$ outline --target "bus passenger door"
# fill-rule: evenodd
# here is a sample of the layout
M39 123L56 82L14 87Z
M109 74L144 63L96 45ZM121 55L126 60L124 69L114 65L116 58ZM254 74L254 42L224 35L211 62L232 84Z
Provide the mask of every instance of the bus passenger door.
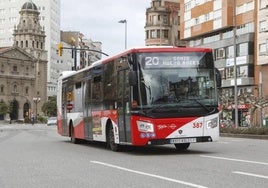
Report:
M129 106L130 92L130 87L128 81L128 75L127 77L129 70L127 69L123 69L125 70L119 70L117 76L118 74L117 83L117 102L118 116L119 136L120 142L131 142L131 137L130 118L130 110Z
M66 84L62 86L62 135L65 136L69 136L67 125L67 103L68 105L67 98L68 93L67 89L67 85Z
M84 110L83 114L84 118L84 125L85 139L93 140L92 122L92 117L91 96L92 91L91 88L91 79L87 80L86 80L84 84Z

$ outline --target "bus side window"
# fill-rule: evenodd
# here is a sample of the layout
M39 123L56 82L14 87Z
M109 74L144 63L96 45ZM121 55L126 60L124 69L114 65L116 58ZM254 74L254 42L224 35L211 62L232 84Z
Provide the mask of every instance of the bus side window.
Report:
M93 78L92 89L92 100L93 104L95 102L101 102L102 100L102 92L103 94L102 87L102 83L101 76L96 76L98 77Z
M115 108L116 92L116 64L114 63L108 63L104 65L103 83L103 100L105 109L110 109L110 110Z

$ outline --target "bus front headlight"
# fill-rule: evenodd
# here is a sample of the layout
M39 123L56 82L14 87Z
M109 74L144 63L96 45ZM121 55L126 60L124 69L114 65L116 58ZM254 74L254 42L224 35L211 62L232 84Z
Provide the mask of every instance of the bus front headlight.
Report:
M137 121L138 130L141 132L154 132L154 127L152 123L141 121Z
M218 125L218 118L214 118L212 119L207 121L206 124L206 125L208 129L217 127Z

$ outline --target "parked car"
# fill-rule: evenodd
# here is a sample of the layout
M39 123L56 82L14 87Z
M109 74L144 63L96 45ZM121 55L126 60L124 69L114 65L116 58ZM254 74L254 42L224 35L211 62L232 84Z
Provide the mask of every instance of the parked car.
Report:
M57 117L49 117L47 121L47 126L53 125L57 125Z

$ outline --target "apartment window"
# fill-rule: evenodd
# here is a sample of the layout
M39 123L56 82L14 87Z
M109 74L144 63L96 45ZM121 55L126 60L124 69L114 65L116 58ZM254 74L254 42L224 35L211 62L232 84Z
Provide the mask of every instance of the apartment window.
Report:
M262 54L266 54L267 50L266 52L267 48L267 44L265 43L261 43L263 44L259 44L259 53Z
M146 34L146 39L149 39L149 31L147 29Z
M199 18L195 18L195 24L199 24L200 22Z
M195 4L196 6L200 4L200 0L195 0Z
M164 24L168 24L168 17L169 16L165 15L163 17L163 22Z
M237 55L240 56L244 56L248 55L248 43L240 43L242 44L238 44L237 49Z
M157 16L155 15L153 15L152 18L153 25L157 24Z
M267 22L265 19L264 21L260 21L259 26L260 26L259 30L262 31L266 31L267 29Z
M238 26L237 29L237 35L240 35L254 32L254 26L253 22L250 23Z
M222 79L226 79L225 69L219 69L220 73Z
M191 2L189 2L184 5L185 11L185 12L190 10L191 8Z
M229 31L228 31L222 34L222 38L225 39L233 37L233 30Z
M234 67L230 67L226 68L225 72L226 74L226 78L233 78L234 76Z
M194 41L194 46L198 46L202 44L202 40L200 39L198 39Z
M210 15L209 14L205 14L205 21L209 21L210 19Z
M169 33L168 35L169 31L167 30L163 30L164 39L165 38L169 38Z
M157 38L161 38L161 31L159 30L157 30Z
M260 9L267 8L268 8L268 5L267 0L260 0Z
M240 66L239 68L238 66L237 72L237 76L240 77L248 77L248 66Z
M242 4L242 5L237 7L237 15L240 14L253 10L254 10L254 1L250 1L252 2Z
M151 30L151 38L156 38L156 31L155 30Z
M230 46L226 48L226 54L227 58L231 58L234 57L234 46Z
M226 58L225 57L225 49L223 48L218 48L220 49L216 49L215 52L216 58L215 56L216 60L217 60Z
M10 17L9 20L10 23L16 23L17 21L16 17Z
M211 36L204 38L203 43L205 44L218 41L220 40L220 35L215 35Z

